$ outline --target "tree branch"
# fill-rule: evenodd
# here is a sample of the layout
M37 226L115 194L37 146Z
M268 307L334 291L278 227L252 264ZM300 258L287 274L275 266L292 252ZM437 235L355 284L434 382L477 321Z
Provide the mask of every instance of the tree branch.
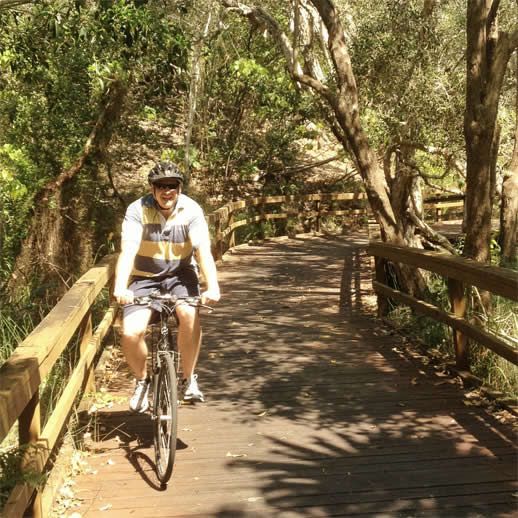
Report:
M296 53L287 35L281 28L277 22L270 14L260 7L250 7L234 0L220 0L221 4L230 11L235 12L241 16L248 18L250 21L268 31L279 46L286 60L287 66L290 73L295 80L305 85L310 87L322 95L328 97L331 93L329 89L319 81L313 77L304 73L299 62L295 58Z
M426 239L430 242L440 246L448 251L454 255L459 255L456 249L451 244L446 237L441 234L437 232L415 214L415 212L410 209L407 213L409 217L416 226L421 232Z
M20 6L21 5L32 4L37 3L37 0L0 0L0 9L7 9Z
M423 236L431 242L439 245L455 255L459 255L456 249L451 244L446 237L432 229L424 220L424 219L414 195L411 195L411 200L413 208L409 207L407 211L408 216L418 229L422 232Z

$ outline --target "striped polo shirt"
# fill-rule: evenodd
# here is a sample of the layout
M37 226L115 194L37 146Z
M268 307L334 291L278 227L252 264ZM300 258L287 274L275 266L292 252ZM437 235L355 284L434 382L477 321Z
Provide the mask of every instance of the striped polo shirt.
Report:
M152 195L148 194L129 205L122 226L122 241L133 248L138 250L135 259L132 273L132 277L160 277L173 275L181 269L185 268L196 269L196 264L192 253L202 246L210 244L208 227L201 207L194 200L183 194L179 195L175 209L167 220L161 214Z

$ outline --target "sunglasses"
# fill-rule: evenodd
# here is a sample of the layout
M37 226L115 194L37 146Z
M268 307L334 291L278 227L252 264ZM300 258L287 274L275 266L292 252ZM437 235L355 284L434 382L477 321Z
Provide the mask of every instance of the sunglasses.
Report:
M160 190L176 190L179 186L181 184L177 183L154 183L153 186Z

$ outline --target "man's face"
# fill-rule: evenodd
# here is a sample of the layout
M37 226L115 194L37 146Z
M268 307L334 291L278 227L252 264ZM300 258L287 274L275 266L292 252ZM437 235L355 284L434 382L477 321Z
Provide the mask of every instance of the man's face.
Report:
M159 206L164 209L172 209L175 205L179 194L181 190L181 183L176 179L161 179L154 183L151 187L153 195Z

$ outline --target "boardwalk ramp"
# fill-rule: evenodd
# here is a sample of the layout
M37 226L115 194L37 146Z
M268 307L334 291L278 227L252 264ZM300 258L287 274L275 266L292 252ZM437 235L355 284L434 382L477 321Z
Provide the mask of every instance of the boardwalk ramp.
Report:
M198 370L200 387L206 394L206 403L181 406L177 457L173 476L167 488L161 490L154 473L150 416L134 416L128 412L126 395L132 390L131 376L122 368L108 390L112 404L87 416L97 433L81 474L74 477L73 493L77 507L69 509L84 517L299 517L358 516L367 517L517 517L517 499L515 431L469 401L457 383L372 317L369 260L365 255L366 235L359 233L341 237L318 236L271 241L259 246L241 246L226 255L220 269L223 297L215 313L203 317L205 339Z

